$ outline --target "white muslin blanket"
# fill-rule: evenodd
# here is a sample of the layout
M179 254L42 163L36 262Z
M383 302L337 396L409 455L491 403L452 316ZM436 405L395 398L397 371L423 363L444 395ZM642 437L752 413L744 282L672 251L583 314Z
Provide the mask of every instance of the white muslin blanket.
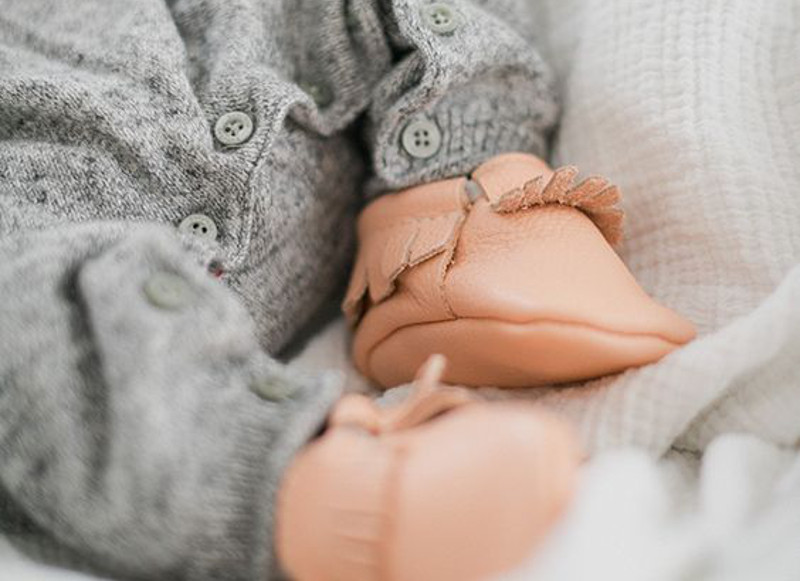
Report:
M514 393L485 390L490 396L532 398L575 422L590 453L575 502L545 546L507 580L800 580L800 265L800 38L800 3L796 0L515 0L534 2L542 52L556 68L564 98L564 114L555 146L555 160L608 176L622 187L628 234L620 253L644 288L660 301L696 322L700 338L657 364L579 386ZM345 325L338 321L320 334L293 365L345 369L355 386L359 381L347 362ZM0 540L0 579L73 581L85 577L32 565Z
M544 580L800 580L800 302L800 3L794 0L537 0L539 33L548 57L556 65L566 100L555 159L612 177L624 190L628 229L622 255L639 281L653 295L697 323L701 334L698 340L655 365L577 387L541 394L540 401L574 420L594 456L585 469L577 501L544 550L511 579Z
M586 468L577 501L547 547L512 579L544 580L627 579L800 580L800 320L800 92L800 4L794 0L537 0L539 33L551 61L556 65L566 99L556 150L557 160L612 177L624 190L628 237L621 253L638 280L655 297L696 322L701 338L655 365L582 386L547 392L539 400L574 420L594 456Z

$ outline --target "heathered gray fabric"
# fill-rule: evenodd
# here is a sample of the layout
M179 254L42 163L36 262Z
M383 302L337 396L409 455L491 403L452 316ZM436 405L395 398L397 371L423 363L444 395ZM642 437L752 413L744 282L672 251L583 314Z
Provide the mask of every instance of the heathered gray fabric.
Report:
M436 35L420 17L421 0L0 0L0 487L4 514L14 514L16 539L35 552L119 577L153 580L262 580L278 574L272 548L274 495L290 457L319 429L341 388L326 377L293 377L267 355L281 350L345 276L352 245L352 223L360 197L468 171L491 155L515 149L543 154L557 113L550 75L530 43L526 0L449 0L464 22L451 36ZM400 146L403 127L421 116L435 120L443 132L443 147L428 160L412 159ZM242 147L225 149L213 138L213 123L228 111L245 111L255 120L255 133ZM167 272L185 281L187 294L174 310L153 305L143 291L152 276ZM175 227L193 212L209 215L220 229L216 243L180 239ZM293 397L277 402L259 398L250 387L266 380L298 387ZM332 101L321 109L301 87L318 86ZM207 274L213 260L225 268L220 281Z

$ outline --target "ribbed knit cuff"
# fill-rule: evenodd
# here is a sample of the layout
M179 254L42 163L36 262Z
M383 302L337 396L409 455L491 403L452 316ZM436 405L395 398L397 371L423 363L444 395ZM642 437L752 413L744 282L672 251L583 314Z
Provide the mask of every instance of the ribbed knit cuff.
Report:
M518 33L508 20L514 19L514 9L499 14L478 3L445 3L452 12L454 26L446 32L440 31L426 19L420 2L409 0L392 0L391 20L397 26L395 43L401 52L393 70L375 87L368 115L366 139L372 153L374 176L367 189L371 195L468 173L482 162L501 153L520 152L546 157L548 140L560 116L554 76L527 36Z
M375 158L376 175L368 190L374 194L469 173L483 162L501 153L514 152L530 153L546 159L549 137L558 115L558 106L552 93L535 78L518 74L500 74L452 89L430 109L399 117L396 123L384 129L379 138ZM429 158L414 157L402 146L403 133L409 123L421 119L434 122L441 133L441 144L437 152Z
M223 538L218 535L199 533L194 562L189 565L188 579L249 579L267 581L285 578L275 550L275 536L277 524L276 501L285 472L300 449L311 441L324 425L330 410L342 393L340 376L336 372L323 375L312 381L287 377L287 381L304 383L291 397L279 405L284 422L277 433L265 425L275 417L258 408L271 405L254 400L249 411L242 411L238 419L239 443L238 453L226 464L219 466L220 498L215 499L216 505L209 515L215 517L227 513L225 528L227 535ZM219 529L220 522L212 521L210 527Z
M278 524L276 510L278 493L283 482L283 476L297 454L322 428L332 407L342 395L343 389L341 373L329 372L320 376L298 399L292 420L287 423L271 450L264 452L268 459L263 495L259 504L262 508L263 512L259 521L264 528L255 537L267 540L256 554L256 579L265 579L261 572L268 572L268 580L286 579L275 551L275 535Z
M256 341L249 316L230 291L192 261L206 258L205 254L188 255L167 229L147 228L134 232L82 266L79 285L104 375L108 382L109 401L115 402L115 423L109 424L119 435L128 464L119 459L119 471L141 481L144 507L125 532L132 537L151 535L152 520L164 519L163 530L174 526L173 534L164 533L160 545L176 544L167 559L174 559L175 575L190 581L228 580L267 580L278 575L279 567L274 552L275 498L286 469L300 448L309 442L326 422L328 413L341 394L343 384L338 373L317 375L294 372L266 356ZM164 498L159 509L156 495L160 481ZM139 425L153 426L150 432L137 431ZM155 538L142 544L159 545Z

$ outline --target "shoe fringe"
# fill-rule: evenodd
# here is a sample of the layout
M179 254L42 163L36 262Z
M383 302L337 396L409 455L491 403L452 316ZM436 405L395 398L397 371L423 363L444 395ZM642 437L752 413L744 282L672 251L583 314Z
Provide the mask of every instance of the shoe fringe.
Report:
M352 326L356 326L368 308L385 300L395 292L398 278L407 270L444 253L450 253L444 268L448 268L454 255L461 229L473 204L465 191L458 203L449 210L436 216L401 218L393 225L369 232L371 239L367 245L362 238L348 289L342 307L347 319ZM576 184L578 170L573 166L564 166L556 170L548 181L539 176L514 189L498 194L484 191L493 211L499 214L510 214L528 211L536 207L556 204L580 210L590 218L611 245L617 244L622 238L624 214L617 206L621 198L619 189L605 178L597 176L589 177Z

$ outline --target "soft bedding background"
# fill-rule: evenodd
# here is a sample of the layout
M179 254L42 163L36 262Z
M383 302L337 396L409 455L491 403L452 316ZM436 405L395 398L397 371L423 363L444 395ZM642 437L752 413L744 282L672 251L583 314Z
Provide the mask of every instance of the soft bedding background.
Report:
M578 386L513 394L486 389L488 396L532 398L575 421L592 456L586 464L575 504L538 556L506 580L577 580L800 579L800 276L800 43L800 1L788 0L535 0L540 47L557 70L566 103L555 150L555 159L612 177L623 189L628 220L622 256L646 290L699 325L701 338L656 365ZM335 367L346 371L354 386L362 385L346 361L347 332L340 320L322 331L292 365L315 368ZM0 539L0 580L74 581L88 577L34 565Z

